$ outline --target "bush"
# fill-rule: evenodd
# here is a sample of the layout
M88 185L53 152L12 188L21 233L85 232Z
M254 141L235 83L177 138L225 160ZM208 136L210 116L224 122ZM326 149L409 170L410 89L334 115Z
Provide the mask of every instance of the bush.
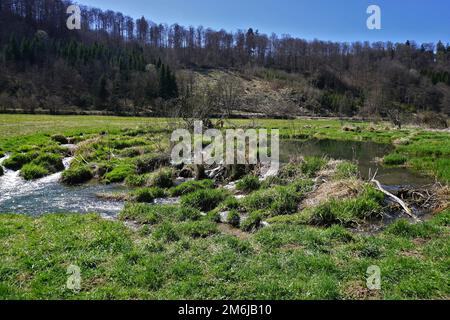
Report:
M23 166L20 172L20 175L26 180L33 180L41 178L49 174L49 171L45 168L39 165L33 164L34 163L30 163Z
M214 188L214 181L212 180L206 179L208 180L199 180L201 181L194 180L185 182L177 186L170 189L170 192L171 196L178 197L176 196L181 196L194 192L198 190L210 189Z
M70 168L62 173L62 182L71 185L81 184L90 180L93 178L93 174L91 170L88 166L84 165L78 165L76 166L70 167Z
M337 164L335 173L334 178L340 180L353 178L358 176L359 171L357 165L353 163L346 161L341 163Z
M163 168L159 170L158 171L151 174L148 182L149 186L156 187L165 188L169 188L173 186L173 182L172 178L173 174L173 170L169 168Z
M258 177L253 175L247 175L237 183L236 188L241 191L247 192L251 192L257 190L261 187L261 184Z
M181 205L188 206L206 212L213 210L215 208L223 201L228 197L228 195L225 190L212 189L214 190L199 190L184 196L181 199Z
M132 197L135 201L140 202L152 203L155 199L165 197L165 193L163 189L155 187L151 188L144 188L138 189L133 192L132 193Z
M52 140L61 144L68 144L68 140L65 136L58 134L54 134L56 135L52 135L51 138Z
M243 231L250 232L257 230L261 225L263 214L263 213L259 211L255 211L255 212L250 213L248 217L241 222L241 228Z
M113 168L113 170L105 174L104 177L105 182L110 183L118 183L123 182L126 178L127 176L132 175L135 171L134 167L132 165L128 164L121 164Z
M3 162L3 166L8 169L16 171L21 169L24 165L30 162L34 159L36 158L37 154L36 152L29 152L25 153L18 153L14 154Z
M384 157L383 162L386 165L402 165L406 163L407 162L407 158L405 156L395 153L393 154L391 154Z
M240 217L239 213L235 210L232 210L228 213L227 218L227 223L236 228L238 228L240 224Z

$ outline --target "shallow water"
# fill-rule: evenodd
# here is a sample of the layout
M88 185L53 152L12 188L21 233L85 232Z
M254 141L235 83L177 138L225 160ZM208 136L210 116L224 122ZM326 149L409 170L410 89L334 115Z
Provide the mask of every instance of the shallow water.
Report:
M0 177L0 212L5 213L16 213L32 215L39 215L45 213L91 213L95 212L105 215L116 215L123 207L124 203L98 199L95 194L99 193L121 191L123 187L116 185L87 184L80 186L66 186L60 183L61 173L57 173L34 181L26 181L19 175L19 171L5 170L5 174ZM67 158L63 161L66 168L68 167L72 158ZM0 164L4 161L7 157L0 159Z
M326 156L334 159L349 160L357 162L361 176L364 178L369 178L369 171L373 173L378 170L377 178L382 184L390 186L422 186L430 184L434 182L432 178L425 176L406 168L388 167L384 167L375 161L376 158L381 158L391 152L394 148L392 145L369 142L347 141L327 140L316 140L314 139L305 141L295 140L280 141L280 160L284 163L288 162L292 157L301 156Z

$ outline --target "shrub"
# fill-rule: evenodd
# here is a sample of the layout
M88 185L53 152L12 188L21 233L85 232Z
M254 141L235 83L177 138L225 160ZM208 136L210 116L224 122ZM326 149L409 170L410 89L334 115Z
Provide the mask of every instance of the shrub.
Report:
M339 163L336 167L336 171L334 175L334 178L340 180L353 178L357 176L359 171L357 165L353 163L347 161Z
M240 224L240 217L239 213L235 210L231 210L227 215L227 223L236 228L238 228Z
M383 162L384 164L389 165L402 165L406 163L407 162L407 158L403 155L402 155L395 153L393 154L391 154L384 157Z
M170 194L175 197L184 195L197 191L197 190L210 189L214 188L214 181L212 180L206 179L208 180L199 180L201 181L194 180L185 182L177 186L170 189Z
M49 171L45 168L39 165L33 164L34 163L30 163L23 166L20 172L20 175L26 180L33 180L41 178L49 174Z
M54 135L52 135L51 138L52 140L61 144L68 144L68 140L64 135L56 134Z
M8 169L16 171L21 169L24 165L30 162L34 159L36 158L37 154L36 152L28 152L26 153L16 153L14 154L3 162L3 166L7 168Z
M173 182L172 178L173 174L173 170L169 168L162 168L159 170L151 174L148 182L149 186L164 188L169 188L173 186Z
M134 167L132 165L128 164L121 164L113 168L113 170L105 174L104 177L105 182L110 183L119 183L124 181L127 176L132 175L135 171Z
M62 173L62 182L71 185L80 184L88 181L92 179L93 178L93 174L91 170L88 166L84 165L79 165L71 167L70 168Z
M215 208L223 201L229 196L224 190L212 189L214 190L199 190L184 196L181 199L181 204L185 206L189 206L205 212L211 211Z
M152 203L156 198L162 198L166 195L163 189L155 187L151 187L153 188L144 188L138 189L133 192L132 193L132 197L135 201L140 202Z
M255 211L251 213L250 213L248 217L241 222L241 228L242 230L247 232L251 232L260 228L262 220L263 214L263 213L259 211Z
M236 188L239 190L246 192L251 192L257 190L261 187L261 184L258 177L253 175L247 175L237 183Z

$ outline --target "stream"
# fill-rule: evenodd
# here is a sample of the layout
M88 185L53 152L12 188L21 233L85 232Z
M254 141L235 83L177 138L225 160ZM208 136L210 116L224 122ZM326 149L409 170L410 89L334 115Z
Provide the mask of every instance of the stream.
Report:
M117 215L124 206L124 202L99 199L96 195L100 193L108 193L126 191L124 186L117 184L108 185L93 183L76 186L67 186L60 183L61 172L33 181L26 181L20 176L18 171L4 169L6 173L0 177L0 213L17 213L35 216L45 213L98 213L104 216L112 217ZM382 157L394 149L391 145L380 144L369 142L359 142L324 140L311 140L305 141L289 140L280 142L280 162L287 163L291 157L300 156L327 156L331 158L357 161L361 175L367 177L370 169L378 169L378 180L387 187L393 189L403 186L422 186L432 183L433 179L414 172L406 168L385 168L374 162L375 157ZM73 158L64 158L64 165L67 169ZM0 158L0 165L8 157Z

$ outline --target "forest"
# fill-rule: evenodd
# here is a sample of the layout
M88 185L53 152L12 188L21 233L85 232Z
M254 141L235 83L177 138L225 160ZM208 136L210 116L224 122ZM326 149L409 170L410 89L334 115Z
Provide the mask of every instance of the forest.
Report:
M399 123L404 116L426 112L450 114L450 44L441 41L419 44L411 40L402 43L380 42L374 43L364 42L342 43L294 38L288 35L263 34L254 28L232 32L207 28L156 23L144 17L134 19L119 12L81 6L81 30L69 30L66 25L68 17L66 10L72 2L57 0L0 0L0 111L9 113L98 114L166 116L218 115L229 116L236 112L253 112L269 116L303 115L388 117ZM269 90L258 90L247 84L256 79L268 84ZM201 76L219 70L215 81L201 81Z

